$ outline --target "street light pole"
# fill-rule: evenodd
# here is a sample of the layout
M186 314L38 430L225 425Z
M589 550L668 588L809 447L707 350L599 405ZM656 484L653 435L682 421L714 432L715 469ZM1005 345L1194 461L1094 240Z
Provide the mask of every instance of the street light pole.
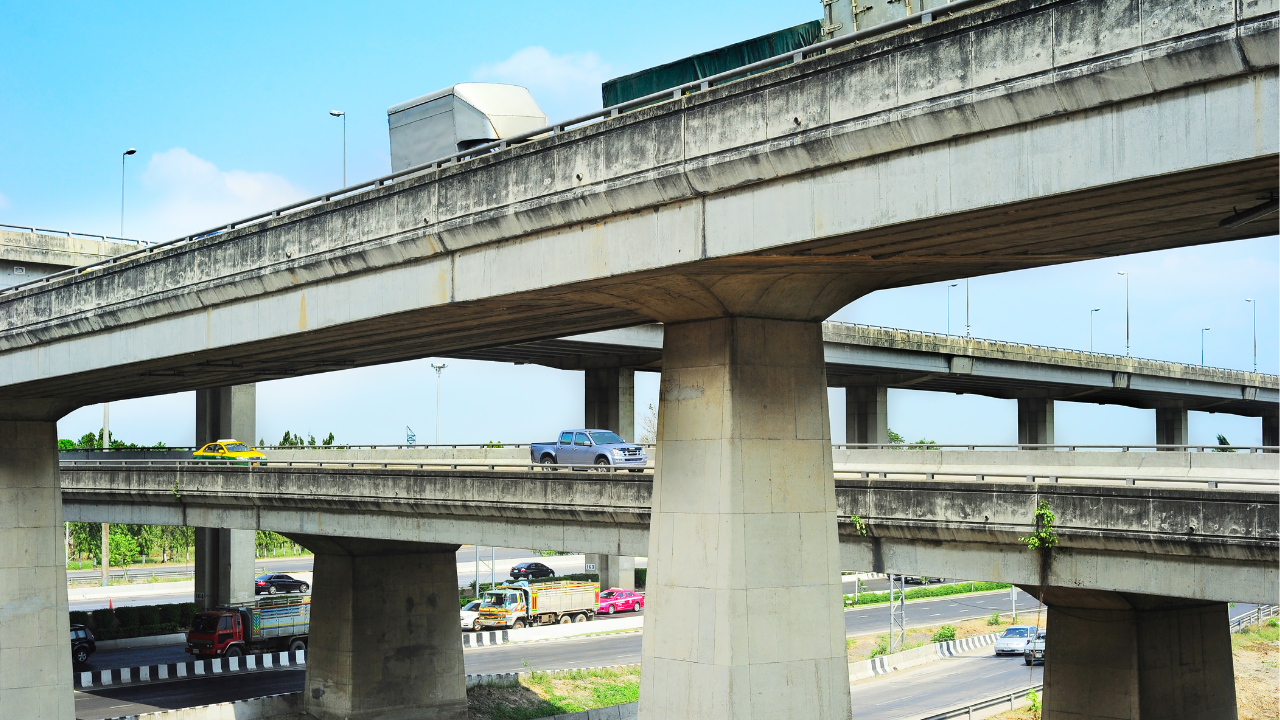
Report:
M124 221L125 199L125 159L129 156L136 154L136 149L130 148L122 153L121 200L120 225L120 237L124 238Z
M971 337L970 312L970 304L969 281L967 277L965 282L966 288L966 337Z
M346 143L347 132L346 131L346 112L334 110L329 113L332 116L337 117L341 117L343 122L343 188L347 187L347 176Z
M1212 329L1208 327L1206 327L1201 329L1201 354L1200 365L1203 366L1205 365L1205 332Z
M440 445L440 400L441 378L442 370L446 368L448 364L433 364L430 365L436 371L437 377L437 386L435 434L435 444Z
M1093 340L1094 336L1094 313L1100 311L1100 308L1095 308L1090 310L1090 352L1093 352L1094 348Z
M1252 322L1253 328L1253 372L1257 374L1257 342L1256 319L1256 303L1254 299L1250 298L1246 298L1246 302L1251 303L1253 320Z
M947 292L947 334L950 335L951 325L951 310L950 295L951 289L957 287L959 283L952 283L948 285Z
M1126 281L1126 301L1125 305L1126 309L1126 357L1130 357L1130 294L1129 273L1126 271L1119 271L1118 274L1124 276Z

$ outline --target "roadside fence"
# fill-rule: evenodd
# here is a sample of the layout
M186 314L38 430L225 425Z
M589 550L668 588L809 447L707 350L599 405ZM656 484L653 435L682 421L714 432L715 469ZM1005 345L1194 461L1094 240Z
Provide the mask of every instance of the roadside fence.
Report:
M966 720L972 720L979 711L995 709L1000 713L1006 709L1015 710L1021 704L1027 704L1026 695L1032 691L1039 693L1043 693L1043 684L1039 684L1014 692L1000 695L969 705L926 717L919 720L950 720L954 718L966 718ZM997 713L992 712L980 716L984 717Z
M1237 617L1231 620L1229 625L1230 631L1234 633L1241 632L1247 627L1254 625L1260 625L1266 620L1277 616L1280 612L1280 606L1274 605L1260 605L1252 610Z

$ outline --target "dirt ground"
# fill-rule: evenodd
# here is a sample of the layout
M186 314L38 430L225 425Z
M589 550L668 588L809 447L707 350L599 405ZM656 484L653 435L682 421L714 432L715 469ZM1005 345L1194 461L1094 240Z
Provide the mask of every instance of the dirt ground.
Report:
M879 645L887 645L888 634L851 637L847 639L848 659L850 663L865 660L871 657ZM956 639L1000 632L1010 624L1010 614L1001 615L1001 624L997 626L989 625L986 619L970 620L952 624L956 629ZM907 630L906 649L923 646L932 642L932 637L939 626ZM1019 624L1036 624L1035 614L1020 613Z

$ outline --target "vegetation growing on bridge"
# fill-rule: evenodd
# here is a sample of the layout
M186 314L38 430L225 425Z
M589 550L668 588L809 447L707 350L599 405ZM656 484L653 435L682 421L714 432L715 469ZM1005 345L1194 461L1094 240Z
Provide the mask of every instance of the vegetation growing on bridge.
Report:
M1058 544L1058 538L1054 527L1056 516L1048 500L1040 500L1034 513L1035 531L1030 535L1018 538L1021 542L1025 543L1029 549L1043 551L1047 551Z

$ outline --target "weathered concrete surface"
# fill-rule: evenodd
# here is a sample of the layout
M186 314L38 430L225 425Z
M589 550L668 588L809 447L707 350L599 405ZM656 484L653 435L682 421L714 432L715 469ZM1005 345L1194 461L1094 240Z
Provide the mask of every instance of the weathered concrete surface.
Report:
M1269 603L1280 595L1280 500L1275 493L1216 490L1185 491L1160 488L859 480L836 480L842 517L860 517L865 535L853 524L841 524L843 567L888 572L953 577L969 577L1031 585L1104 590L1196 599ZM1035 531L1034 511L1039 501L1047 501L1056 515L1054 529L1059 542L1047 565L1019 539Z
M857 386L846 388L846 443L873 444L884 444L889 442L888 433L888 405L887 388L882 386Z
M8 264L50 266L62 269L82 266L139 249L138 245L99 240L83 237L22 232L0 229L0 262Z
M195 601L206 609L237 602L251 601L255 595L254 578L256 548L255 531L214 527L195 527L194 548ZM200 446L221 439L237 439L252 444L256 434L256 385L248 385L198 390L196 394L196 445Z
M584 427L611 430L630 442L640 441L635 432L634 409L634 370L630 368L591 368L584 372Z
M1036 497L1049 499L1058 513L1065 553L1055 555L1052 571L1056 585L1214 600L1271 602L1280 592L1276 493L1132 487L1022 485L1017 483L878 480L837 480L842 570L873 570L879 564L896 572L1038 584L1039 560L1016 539L1035 530L1031 515ZM62 477L67 520L227 527L421 542L468 543L638 556L648 553L652 484L645 475L580 473L427 471L319 468L187 468L177 472L167 468L63 468ZM863 517L869 535L861 537L849 517ZM863 504L877 502L876 513Z
M69 398L81 403L305 374L642 323L752 314L763 301L797 319L816 320L874 289L1277 232L1274 218L1224 230L1217 222L1277 186L1276 10L1217 2L1188 13L1182 0L1010 0L350 197L153 253L99 271L4 296L0 313L0 397Z
M0 720L71 720L75 717L72 693L72 671L68 640L69 624L65 557L63 549L63 520L56 455L57 430L55 421L1 421L0 426Z
M1263 417L1269 420L1280 414L1280 376L1054 348L870 326L828 322L822 325L828 386L849 388L850 394L863 388L886 387L978 394L1004 398L1036 398L1121 405L1150 409L1180 402L1180 407ZM581 370L600 367L625 367L660 371L663 325L652 324L554 339L453 353L455 357L505 362L534 363L562 369Z
M1138 720L1151 717L1173 720L1236 720L1236 699L1230 636L1223 631L1229 620L1227 603L1188 602L1166 597L1048 587L1042 593L1048 607L1046 657L1044 676L1044 718L1059 720ZM1027 588L1028 592L1041 593L1040 588Z
M639 716L642 720L788 718L800 707L813 720L851 719L834 488L819 324L751 318L728 318L669 326L666 331L646 586L646 630L643 640Z
M303 709L317 720L380 720L384 719L465 720L467 716L465 671L457 615L456 545L440 545L294 534L289 537L315 553L314 580Z

